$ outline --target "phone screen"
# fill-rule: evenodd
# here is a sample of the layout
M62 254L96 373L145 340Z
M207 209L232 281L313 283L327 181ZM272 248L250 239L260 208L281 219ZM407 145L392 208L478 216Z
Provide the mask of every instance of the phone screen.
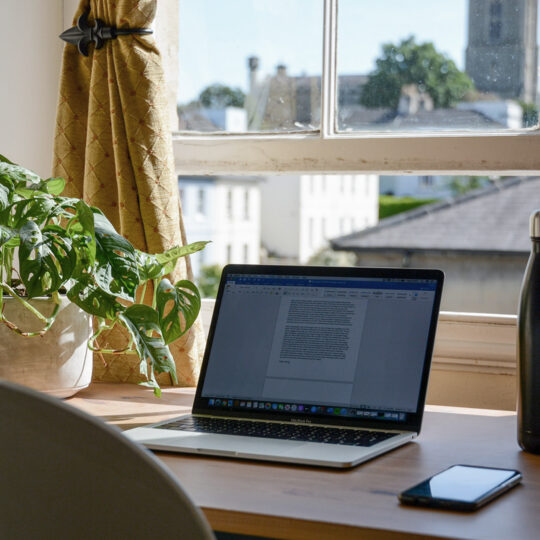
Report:
M478 507L481 503L486 502L519 482L521 475L518 471L512 470L461 465L455 465L407 490L400 495L400 500L406 503L442 506L457 508L461 505L464 508Z

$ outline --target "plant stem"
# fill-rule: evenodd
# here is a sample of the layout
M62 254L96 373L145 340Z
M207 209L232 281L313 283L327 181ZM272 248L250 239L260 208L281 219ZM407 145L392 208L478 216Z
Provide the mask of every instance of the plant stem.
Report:
M152 308L155 309L156 309L157 303L157 291L159 283L159 281L158 279L154 279L153 282L153 291Z
M144 301L146 293L147 285L148 281L145 281L142 288L142 293L140 297L139 302L144 303Z
M45 323L48 324L48 319L28 302L18 295L10 286L5 283L1 283L0 287L11 296L16 299L21 303L32 313L39 319ZM58 311L57 309L58 305L55 308L56 312Z
M61 304L59 295L56 291L52 293L52 299L55 305L52 313L50 317L46 318L30 304L17 295L9 286L2 284L2 294L5 287L10 290L11 290L10 295L20 300L26 308L30 310L37 317L45 322L45 326L40 330L36 332L26 332L22 330L13 323L5 318L2 311L0 314L0 321L4 323L10 330L24 337L34 337L43 336L50 328L54 322L59 311Z
M133 339L130 335L130 340L126 348L122 349L106 349L99 346L95 347L94 344L103 331L112 330L116 324L116 321L114 321L108 326L104 320L98 320L99 325L98 329L91 337L88 342L88 347L91 351L103 354L138 354L132 347L133 343Z

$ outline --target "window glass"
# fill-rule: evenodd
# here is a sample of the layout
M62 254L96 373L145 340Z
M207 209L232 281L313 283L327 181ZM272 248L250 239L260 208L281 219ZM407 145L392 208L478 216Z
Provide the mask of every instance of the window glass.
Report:
M520 129L537 124L537 13L536 2L468 0L413 0L406 2L399 0L340 0L338 16L338 129L344 131L441 131L456 130L499 131L509 129Z
M179 0L179 70L178 109L180 130L201 132L292 132L318 129L320 124L323 6L322 0Z
M203 219L189 211L189 197L184 220L189 241L210 240L202 260L198 252L192 259L196 278L216 267L221 268L228 262L239 263L341 265L439 268L446 273L442 310L516 314L520 287L530 248L528 222L530 213L537 207L540 177L512 177L421 175L348 175L351 183L358 186L354 192L341 193L341 175L325 175L326 191L310 189L313 175L291 175L258 177L193 177L179 182L193 186L203 182L213 206ZM248 220L231 221L226 217L227 195L235 186L244 190L250 182L251 212ZM371 188L367 196L364 187L367 183ZM223 191L223 185L232 187Z

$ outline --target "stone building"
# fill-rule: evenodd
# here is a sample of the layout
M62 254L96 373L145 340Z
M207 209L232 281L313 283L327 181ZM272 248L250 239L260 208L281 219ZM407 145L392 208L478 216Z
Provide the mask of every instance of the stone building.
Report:
M531 104L536 101L538 52L537 43L537 0L469 0L468 35L468 44L466 52L466 71L479 91L494 94L503 99L519 99Z

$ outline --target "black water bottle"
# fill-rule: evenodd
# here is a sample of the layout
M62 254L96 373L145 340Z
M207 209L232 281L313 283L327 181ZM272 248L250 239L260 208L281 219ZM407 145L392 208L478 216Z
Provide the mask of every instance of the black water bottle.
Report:
M524 450L540 455L540 210L535 210L531 216L530 221L530 234L532 242L531 252L527 265L521 289L520 299L518 311L518 340L517 345L518 367L518 443Z

